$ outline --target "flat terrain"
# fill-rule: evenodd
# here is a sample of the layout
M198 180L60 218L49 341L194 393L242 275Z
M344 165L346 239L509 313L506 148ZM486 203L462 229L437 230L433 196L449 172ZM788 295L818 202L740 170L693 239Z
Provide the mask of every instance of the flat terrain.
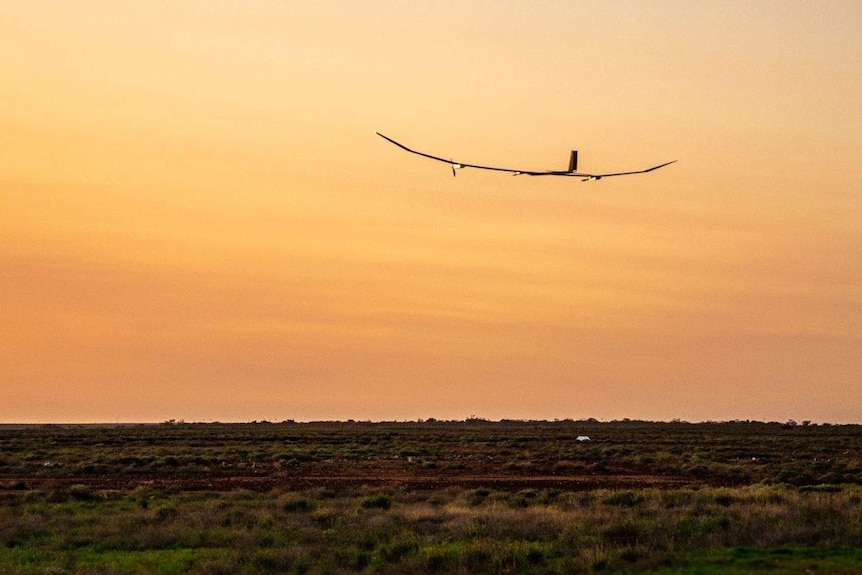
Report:
M0 573L331 573L354 572L413 573L729 572L792 573L806 571L862 574L862 426L745 422L691 424L620 421L491 422L475 419L462 422L363 423L300 423L0 426Z
M188 424L75 426L0 426L0 486L20 481L32 486L85 484L97 489L128 490L140 485L178 490L287 489L365 485L429 489L451 486L490 486L501 489L554 488L569 490L634 487L673 487L683 485L737 486L764 482L803 485L862 483L862 426L811 426L741 422L696 424L629 422L491 422L472 420L465 422L399 423L324 423ZM578 435L591 437L589 442L577 441Z

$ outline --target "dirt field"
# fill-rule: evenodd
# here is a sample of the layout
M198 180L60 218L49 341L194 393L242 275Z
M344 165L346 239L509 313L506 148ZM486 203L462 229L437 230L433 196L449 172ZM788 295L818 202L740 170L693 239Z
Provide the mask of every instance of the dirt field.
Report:
M862 439L861 426L820 426L750 422L703 424L629 422L475 422L374 423L186 424L95 426L0 426L0 489L30 489L85 485L97 490L128 491L141 487L179 491L194 491L338 489L363 485L422 490L456 487L488 487L499 490L544 489L579 491L603 488L674 488L686 485L737 486L761 482L812 485L836 483L862 483L862 465L858 448ZM579 435L592 436L589 442L576 441Z
M443 471L431 473L382 472L374 475L346 474L308 475L304 474L288 475L283 474L265 475L223 475L216 477L112 476L76 475L49 478L34 476L0 475L0 490L22 489L22 485L29 489L47 490L67 488L76 485L84 485L99 492L117 491L126 492L141 488L164 490L175 492L190 491L218 491L247 490L261 492L273 491L299 491L316 488L333 489L372 486L389 489L422 490L434 490L455 487L471 488L486 487L501 491L516 491L524 489L555 489L565 491L582 491L596 489L672 488L688 485L710 485L709 481L697 478L675 477L651 475L534 475L527 476L490 474L454 474ZM713 485L725 485L719 481Z

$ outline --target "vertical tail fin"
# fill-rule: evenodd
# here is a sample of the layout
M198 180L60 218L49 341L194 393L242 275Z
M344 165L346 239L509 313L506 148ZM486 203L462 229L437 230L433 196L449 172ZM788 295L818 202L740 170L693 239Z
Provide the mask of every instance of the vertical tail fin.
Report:
M573 172L577 171L578 155L578 151L572 149L571 153L568 171Z

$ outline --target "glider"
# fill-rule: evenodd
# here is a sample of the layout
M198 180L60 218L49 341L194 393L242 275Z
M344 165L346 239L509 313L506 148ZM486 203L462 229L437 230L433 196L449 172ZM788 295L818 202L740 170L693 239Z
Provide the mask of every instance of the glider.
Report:
M639 174L650 172L671 164L678 160L675 160L642 170L599 174L583 173L577 171L578 152L574 150L571 153L568 170L556 170L536 171L487 166L458 162L418 151L410 148L376 131L377 135L404 150L411 153L451 165L453 176L457 175L455 170L466 168L473 168L510 173L514 175L579 177L584 181L593 181L608 177Z

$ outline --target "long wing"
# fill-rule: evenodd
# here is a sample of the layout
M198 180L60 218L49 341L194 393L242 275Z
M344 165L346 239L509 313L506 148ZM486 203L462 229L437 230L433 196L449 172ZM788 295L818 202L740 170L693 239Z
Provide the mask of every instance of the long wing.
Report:
M450 165L454 176L456 169L467 168L474 168L509 173L513 175L581 177L584 181L597 180L608 177L645 173L655 170L676 162L676 160L642 170L602 174L593 174L562 170L555 170L539 171L486 166L462 162L458 162L429 154L412 149L376 131L377 135L404 150L411 153Z
M485 166L456 161L417 151L410 148L376 131L377 135L402 149L411 153L448 164L454 169L467 168L473 168L505 172L515 174L533 174L538 172L533 172L521 170L497 167Z
M587 176L586 180L597 180L603 178L617 176L637 174L645 173L653 171L671 164L676 162L678 160L674 160L653 167L642 170L612 173L591 175Z

